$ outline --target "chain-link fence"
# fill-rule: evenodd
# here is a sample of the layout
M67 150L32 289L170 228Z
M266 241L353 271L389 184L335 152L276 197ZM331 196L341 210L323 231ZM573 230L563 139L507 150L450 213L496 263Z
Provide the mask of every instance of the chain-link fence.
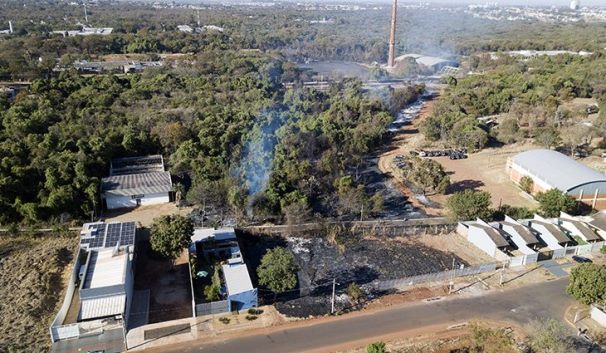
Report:
M463 277L482 273L495 271L497 268L497 263L487 263L476 266L433 273L402 278L392 280L378 281L374 283L374 288L379 291L384 291L394 289L401 289L410 286L422 283L441 281L447 280L459 277Z

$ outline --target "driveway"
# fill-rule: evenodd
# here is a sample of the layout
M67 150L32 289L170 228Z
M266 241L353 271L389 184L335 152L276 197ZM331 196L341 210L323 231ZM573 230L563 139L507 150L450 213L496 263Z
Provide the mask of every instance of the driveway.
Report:
M356 313L334 318L298 322L237 335L206 339L147 350L153 352L178 352L182 353L205 352L245 352L249 353L316 352L329 352L338 349L354 348L375 340L379 337L398 335L405 336L424 328L435 327L442 329L454 324L479 319L486 320L507 321L517 324L524 324L534 319L548 317L563 319L565 310L573 301L564 293L568 281L565 277L554 281L508 290L503 290L480 296L448 299L430 303L417 303L394 307L379 311Z

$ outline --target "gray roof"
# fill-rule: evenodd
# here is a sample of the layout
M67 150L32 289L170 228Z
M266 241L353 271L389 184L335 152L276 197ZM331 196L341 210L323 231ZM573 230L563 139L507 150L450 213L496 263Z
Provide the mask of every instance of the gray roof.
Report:
M586 240L591 241L597 240L601 240L601 238L597 236L597 234L592 230L584 223L580 221L575 220L565 219L565 221L572 223L579 231L584 236Z
M487 226L480 224L473 224L473 226L477 227L483 230L490 238L493 242L498 248L510 246L509 242L507 241L501 232L497 229L493 227Z
M589 224L598 229L604 231L606 231L606 213L602 212L597 213L592 216L592 221L589 222Z
M157 172L164 172L164 166L163 157L160 155L148 155L150 156L129 157L113 159L110 168L110 176Z
M547 229L547 231L551 233L558 242L559 243L563 243L570 242L571 240L566 234L564 231L562 231L560 227L552 223L545 222L536 220L531 220L531 227L533 223L534 224L539 224L543 226Z
M536 149L523 152L517 155L512 158L513 162L527 171L534 176L544 181L553 187L565 192L582 185L594 182L606 182L606 175L599 172L574 160L563 154L555 151L544 149Z
M523 225L515 223L509 222L500 222L504 225L506 225L512 227L520 236L524 241L527 244L535 244L539 243L539 241L533 232L527 227Z
M145 194L150 194L168 192L172 190L172 186L171 177L169 172L152 172L150 173L132 174L111 176L102 179L101 189L104 194L108 194L122 196Z

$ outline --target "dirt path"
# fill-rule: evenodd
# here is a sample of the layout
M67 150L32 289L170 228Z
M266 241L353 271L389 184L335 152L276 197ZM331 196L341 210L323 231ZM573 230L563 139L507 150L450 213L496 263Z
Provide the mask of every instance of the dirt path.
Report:
M419 135L418 128L420 125L431 113L436 102L440 95L440 92L432 99L427 101L416 118L412 122L412 124L404 126L396 133L388 150L380 155L378 159L378 169L390 178L392 182L406 197L413 207L423 210L429 216L441 216L444 214L442 209L428 206L419 201L411 190L393 176L393 169L391 163L393 159L396 155L408 155L410 148L410 141Z

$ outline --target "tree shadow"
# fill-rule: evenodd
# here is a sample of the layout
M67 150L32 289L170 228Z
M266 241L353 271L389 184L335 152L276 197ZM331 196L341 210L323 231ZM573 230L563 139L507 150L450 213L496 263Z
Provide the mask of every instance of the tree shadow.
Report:
M477 180L465 179L467 180L463 180L455 182L449 185L446 190L446 194L453 194L453 193L469 189L474 190L485 185L483 181Z

